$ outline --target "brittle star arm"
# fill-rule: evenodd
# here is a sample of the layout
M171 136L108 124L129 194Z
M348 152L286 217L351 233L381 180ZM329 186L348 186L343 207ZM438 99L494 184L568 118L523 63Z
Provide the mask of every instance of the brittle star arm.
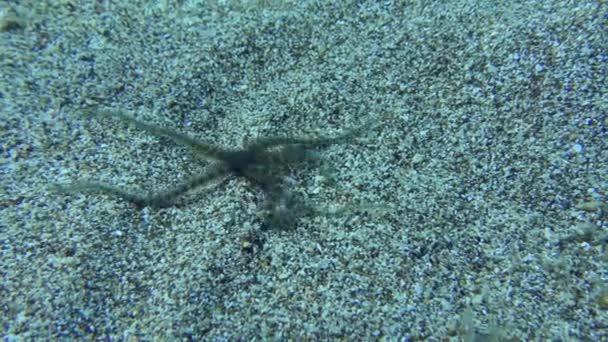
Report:
M126 114L122 110L109 109L105 109L98 112L88 114L115 118L128 123L135 127L155 136L163 136L171 139L176 143L190 147L194 152L216 160L221 161L226 153L225 150L199 141L184 134L178 133L172 130L146 123L136 119Z
M114 186L93 182L79 182L65 186L59 185L55 186L56 190L63 192L98 192L116 196L131 202L140 207L148 207L146 206L161 208L171 206L179 196L190 190L203 185L225 175L227 171L223 165L216 165L203 174L195 176L171 189L156 193L150 193L145 195L141 195L134 192L126 191Z
M312 146L329 145L342 143L363 133L363 131L374 128L374 126L367 124L360 126L340 135L333 137L302 138L292 137L273 137L261 138L254 141L249 145L249 148L260 150L261 149L269 148L274 146L289 145L303 145Z

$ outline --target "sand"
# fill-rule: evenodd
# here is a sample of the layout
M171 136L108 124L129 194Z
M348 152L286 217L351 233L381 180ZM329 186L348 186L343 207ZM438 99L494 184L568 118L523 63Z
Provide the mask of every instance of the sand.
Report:
M279 340L294 339L481 340L608 340L607 232L608 226L608 12L605 1L341 1L130 1L124 5L106 1L62 1L0 4L0 274L0 328L6 340ZM166 190L211 166L208 161L193 156L188 149L115 120L83 115L104 108L123 110L138 118L226 149L237 148L259 137L335 134L371 120L370 130L353 141L316 150L318 161L283 174L288 192L309 208L279 229L264 228L264 192L242 178L231 176L189 192L173 206L163 209L141 208L113 196L90 193L55 193L52 185L85 180L101 182L137 192Z

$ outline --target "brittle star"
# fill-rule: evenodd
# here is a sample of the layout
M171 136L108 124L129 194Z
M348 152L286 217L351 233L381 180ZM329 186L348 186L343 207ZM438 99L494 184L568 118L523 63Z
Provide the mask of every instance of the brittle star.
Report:
M160 208L172 206L180 196L190 190L230 174L244 178L257 185L269 195L267 205L271 212L271 216L276 218L283 214L283 210L290 210L289 198L281 187L281 176L286 167L309 159L308 149L344 142L356 136L369 127L365 125L338 136L332 137L308 138L286 137L266 137L256 139L248 143L241 149L224 149L198 140L172 130L143 122L117 110L104 110L91 114L97 116L105 116L118 119L128 123L152 135L169 138L178 144L184 145L190 148L196 156L200 156L217 161L206 172L196 175L185 182L168 190L141 195L134 192L126 191L114 186L95 182L84 181L65 185L56 185L56 189L62 192L99 192L116 196L133 203L139 207L155 207Z

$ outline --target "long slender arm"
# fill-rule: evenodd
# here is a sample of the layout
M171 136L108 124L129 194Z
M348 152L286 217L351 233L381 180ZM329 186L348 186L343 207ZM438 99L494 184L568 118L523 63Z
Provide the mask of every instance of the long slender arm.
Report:
M90 115L103 116L115 118L128 123L135 127L155 136L162 136L170 138L176 143L190 147L194 152L216 160L222 160L222 157L225 155L226 151L209 144L205 144L184 134L181 134L169 129L146 123L136 119L126 114L122 110L109 109L105 109L100 111L90 113Z
M302 145L315 146L336 144L345 142L363 133L363 132L374 128L374 126L367 123L337 136L333 137L302 138L280 137L273 137L261 138L254 141L249 147L256 149L262 149L275 146L286 145Z
M157 193L150 193L145 195L141 195L134 192L126 191L114 186L93 182L79 182L65 186L56 184L55 189L60 192L96 192L103 193L119 197L135 204L141 207L148 207L146 206L161 208L171 206L179 196L190 190L203 185L216 179L226 174L226 169L222 166L218 165L202 175L198 175L171 189Z

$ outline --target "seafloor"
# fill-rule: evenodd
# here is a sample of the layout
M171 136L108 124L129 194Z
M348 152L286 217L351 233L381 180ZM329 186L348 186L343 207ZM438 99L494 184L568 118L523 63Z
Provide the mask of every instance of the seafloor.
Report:
M405 1L123 1L3 1L0 5L0 327L4 340L96 339L101 340L202 340L367 339L384 337L390 340L608 340L608 130L608 13L606 1ZM52 185L91 179L142 193L170 188L211 165L184 148L115 120L82 115L109 107L224 148L235 148L263 136L333 135L371 120L370 129L351 141L315 150L317 162L292 168L283 177L291 195L301 203L281 228L264 226L264 192L243 178L229 177L192 191L167 209L141 208L113 196L91 193L56 193Z

